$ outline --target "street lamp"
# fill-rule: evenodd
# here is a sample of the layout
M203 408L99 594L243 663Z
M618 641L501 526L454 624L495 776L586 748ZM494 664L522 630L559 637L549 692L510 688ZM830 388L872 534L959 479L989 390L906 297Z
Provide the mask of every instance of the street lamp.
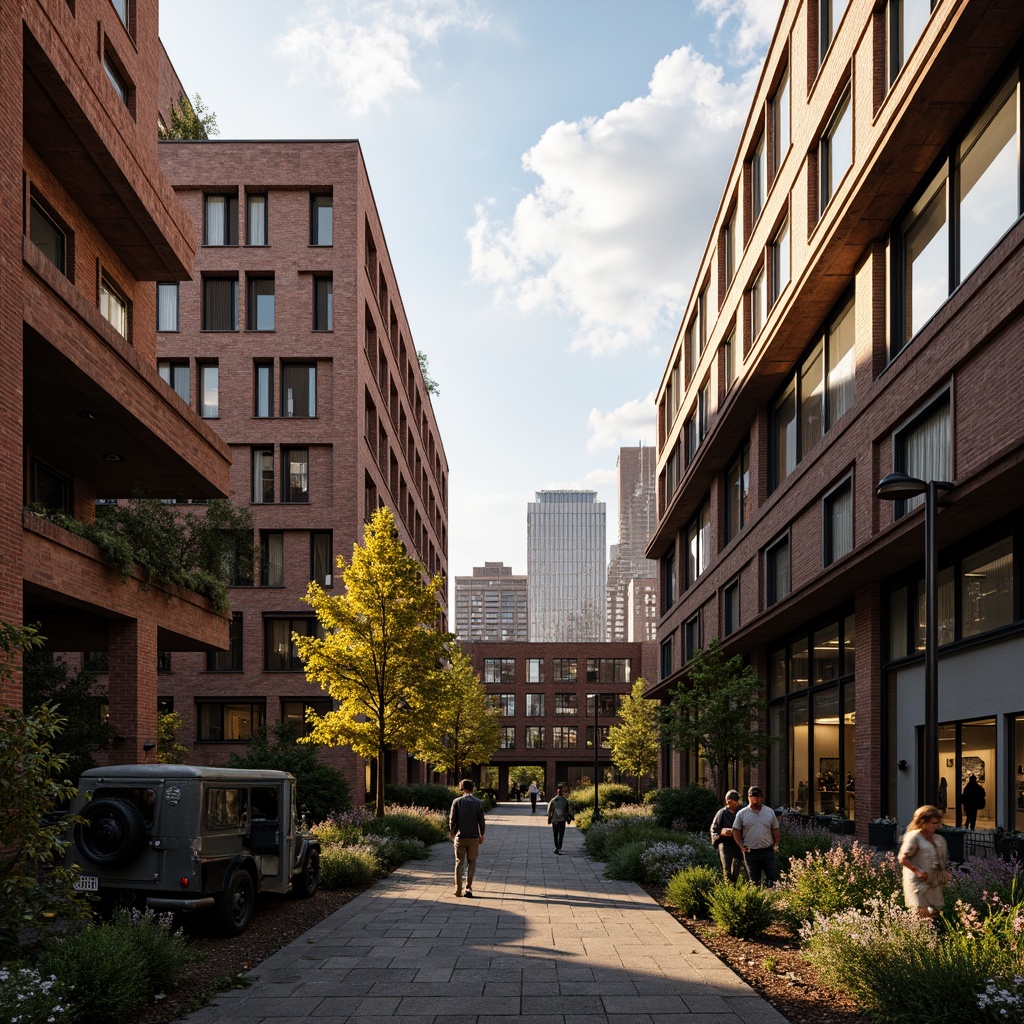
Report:
M598 693L587 694L587 699L593 701L594 713L594 737L593 741L594 753L594 810L592 821L600 820L599 795L599 742L598 719Z
M887 474L878 484L875 492L877 498L893 501L903 501L925 495L925 582L926 604L925 667L924 781L924 803L936 804L938 796L938 590L936 517L940 491L953 490L955 483L933 480L927 482L900 472Z

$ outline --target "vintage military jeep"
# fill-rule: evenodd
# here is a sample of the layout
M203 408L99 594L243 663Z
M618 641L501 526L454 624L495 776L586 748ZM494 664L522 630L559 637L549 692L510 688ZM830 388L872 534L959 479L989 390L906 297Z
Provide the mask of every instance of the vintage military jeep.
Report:
M209 910L219 931L239 935L249 924L258 891L289 893L301 899L313 896L319 884L320 844L299 815L295 778L287 772L175 765L143 764L90 769L82 774L71 812L86 819L73 827L73 843L65 861L82 871L75 887L108 900L134 900L161 911Z

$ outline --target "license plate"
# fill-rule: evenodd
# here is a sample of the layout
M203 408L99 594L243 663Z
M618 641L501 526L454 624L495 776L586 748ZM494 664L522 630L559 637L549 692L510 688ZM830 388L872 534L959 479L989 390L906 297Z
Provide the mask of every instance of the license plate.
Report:
M97 876L93 876L79 875L72 886L76 891L83 892L98 892L99 888L99 881Z

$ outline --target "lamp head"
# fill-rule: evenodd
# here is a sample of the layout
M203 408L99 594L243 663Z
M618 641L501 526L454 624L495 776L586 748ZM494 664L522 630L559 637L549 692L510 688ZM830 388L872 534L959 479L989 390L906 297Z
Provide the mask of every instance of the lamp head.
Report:
M911 499L927 493L928 483L900 472L893 472L883 477L876 487L876 498L894 501Z

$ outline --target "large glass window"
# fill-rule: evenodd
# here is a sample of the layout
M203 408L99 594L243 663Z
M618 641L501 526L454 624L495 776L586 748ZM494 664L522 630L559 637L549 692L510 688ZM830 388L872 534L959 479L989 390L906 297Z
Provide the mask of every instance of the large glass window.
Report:
M158 282L157 287L157 330L161 332L174 332L179 330L179 287L178 282Z
M303 636L323 636L322 632L316 619L303 617L289 618L268 617L264 621L264 667L266 671L301 672L303 667L292 634Z
M853 157L852 113L849 90L841 98L821 140L819 157L820 163L820 210L825 209L852 163Z
M948 235L946 215L946 171L943 169L903 222L901 231L903 250L903 303L904 317L903 342L909 341L931 317L949 294Z
M30 239L49 261L63 274L67 274L67 244L65 231L54 221L33 198L30 203L29 230Z
M545 713L544 693L526 693L526 717L544 717Z
M238 326L238 279L233 277L204 277L203 282L204 301L203 308L203 329L209 331L236 331Z
M515 685L515 658L485 658L483 665L483 683L492 684Z
M262 587L284 587L284 534L279 531L261 531L261 546L260 563L261 567L260 582Z
M773 175L777 173L790 147L790 84L788 68L782 78L776 91L772 105L773 133L773 153L774 157Z
M257 503L271 503L275 500L274 491L274 449L269 448L254 448L252 452L253 487L252 502Z
M767 185L767 151L763 134L756 146L751 162L751 205L752 221L756 222L764 205Z
M525 744L527 749L544 749L545 745L545 726L527 726L525 732Z
M317 331L329 331L333 329L333 278L329 276L315 276L313 284L314 311L313 316L313 329Z
M516 732L515 726L503 726L500 728L499 741L499 749L506 750L512 750L516 749L516 740L515 736Z
M737 579L727 584L723 593L723 629L724 635L729 636L739 628L740 622L739 580Z
M333 538L332 531L310 531L310 569L311 579L323 587L331 587L333 583Z
M852 298L829 322L826 335L827 377L827 426L831 427L852 406L855 395L855 312Z
M264 246L268 244L267 200L266 194L250 194L247 200L247 244L251 246Z
M894 82L900 70L905 64L927 24L936 0L889 0L888 24L889 38L889 82Z
M273 277L248 277L248 318L247 329L255 331L273 331L275 327L275 282Z
M313 195L311 199L310 244L314 246L329 246L333 244L333 198L329 195Z
M273 374L273 364L260 362L254 364L254 416L262 418L269 418L272 414Z
M540 684L544 682L545 677L543 659L537 658L526 659L526 682L532 684Z
M129 325L128 304L126 300L110 282L106 277L102 277L100 285L99 310L101 314L122 337L128 338Z
M198 741L223 742L234 741L248 742L265 726L265 702L225 702L200 701L198 705ZM241 812L235 817L208 809L207 816L208 824L212 823L214 827L229 827L229 821L241 822ZM211 804L219 796L226 794L236 794L244 800L245 791L223 789L210 791L209 796Z
M502 717L515 717L515 694L511 692L505 693L488 694L488 701L489 705L497 709Z
M219 365L214 362L202 362L197 366L199 390L198 398L200 415L205 418L215 418L219 416Z
M238 245L238 194L211 194L204 197L204 244L210 246Z
M823 509L824 564L829 565L853 550L853 515L852 482L848 480L824 497Z
M772 306L778 300L782 292L789 283L791 270L790 251L790 237L788 220L783 223L771 245L772 285L772 294L771 298Z
M311 364L284 364L281 369L282 386L281 413L282 417L311 418L316 417L316 365Z
M575 749L578 744L578 729L576 725L570 726L556 726L552 727L552 745L553 749Z
M751 498L750 491L750 452L749 443L745 443L737 456L727 468L725 482L725 542L729 543L743 528L749 519Z
M684 628L684 648L685 662L689 663L701 647L700 624L700 619L699 615L695 615L685 621Z
M894 443L894 467L898 470L925 482L933 480L946 481L952 480L952 441L949 397L948 392L907 426L897 432ZM923 494L915 498L894 502L894 514L899 516L923 504L925 499Z
M788 536L781 539L766 550L765 557L766 602L769 607L789 596L791 586L790 579L790 548Z
M819 64L823 59L834 37L847 7L848 0L818 0L819 8L819 51L820 57Z
M241 672L243 668L243 613L234 611L229 628L229 646L227 651L216 651L208 653L206 659L206 670L212 672Z
M577 658L555 658L552 660L553 668L553 681L556 683L569 683L573 684L577 683L578 667Z
M710 508L709 502L705 501L687 528L687 583L691 584L707 569L711 559L711 531Z
M767 309L767 280L763 267L756 277L749 293L750 305L751 337L756 338L764 326Z
M964 559L961 580L962 636L967 637L1013 623L1013 539L1008 537Z
M578 697L575 692L561 693L555 692L555 716L561 716L570 715L574 716L578 714Z
M284 468L282 483L281 502L309 502L309 453L308 448L282 448L282 460Z
M308 735L312 729L307 715L311 712L318 716L322 716L333 710L333 701L329 699L281 699L281 721L290 724L296 738Z
M159 377L170 385L182 400L186 403L190 403L190 368L187 360L158 360L157 366Z

